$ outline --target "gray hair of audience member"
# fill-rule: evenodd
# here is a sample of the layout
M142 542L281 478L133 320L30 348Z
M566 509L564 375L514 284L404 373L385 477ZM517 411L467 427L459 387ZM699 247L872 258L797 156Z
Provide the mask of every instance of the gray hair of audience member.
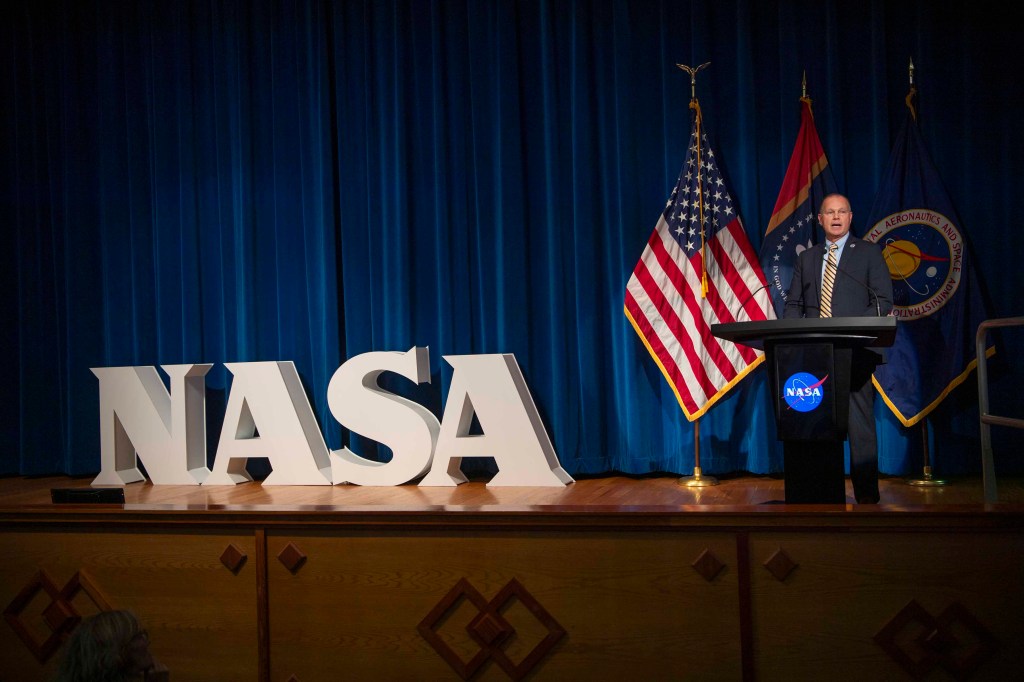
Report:
M130 610L113 610L98 613L83 620L64 644L64 651L56 677L56 682L122 682L130 680L143 679L146 671L153 666L153 660L148 650L148 633L142 627L138 619Z

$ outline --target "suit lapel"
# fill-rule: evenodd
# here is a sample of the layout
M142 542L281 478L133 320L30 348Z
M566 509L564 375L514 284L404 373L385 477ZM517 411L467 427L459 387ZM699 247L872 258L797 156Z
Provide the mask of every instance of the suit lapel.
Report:
M826 242L821 242L810 247L812 267L811 270L813 277L815 297L814 306L818 314L820 314L821 290L821 286L824 266L825 246Z

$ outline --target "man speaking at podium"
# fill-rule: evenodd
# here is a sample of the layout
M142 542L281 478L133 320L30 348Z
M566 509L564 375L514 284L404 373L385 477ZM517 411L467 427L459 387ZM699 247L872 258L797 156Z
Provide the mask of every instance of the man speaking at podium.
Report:
M784 318L886 316L893 308L893 291L891 279L880 249L876 244L853 237L850 233L853 215L848 198L840 194L830 194L823 199L818 214L818 222L823 228L826 240L803 251L799 256L788 293ZM884 351L868 348L855 349L852 366L848 428L848 439L850 447L850 475L857 503L877 503L879 499L877 441L874 417L874 390L870 379L875 366L885 362Z

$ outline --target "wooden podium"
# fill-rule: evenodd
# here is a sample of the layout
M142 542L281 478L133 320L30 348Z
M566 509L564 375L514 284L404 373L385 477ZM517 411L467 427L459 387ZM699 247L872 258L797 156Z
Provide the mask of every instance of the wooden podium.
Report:
M890 347L894 341L897 321L894 317L840 317L836 318L799 318L711 325L714 336L765 351L778 437L784 444L785 503L845 503L844 441L847 437L851 372L858 363L870 362L869 347Z

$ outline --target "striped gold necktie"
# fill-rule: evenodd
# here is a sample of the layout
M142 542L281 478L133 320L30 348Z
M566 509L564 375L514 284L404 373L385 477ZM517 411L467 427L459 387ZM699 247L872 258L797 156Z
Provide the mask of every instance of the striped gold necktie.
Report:
M837 268L836 252L838 247L834 243L829 246L828 255L823 277L821 302L820 311L820 317L825 318L832 317L831 303Z

